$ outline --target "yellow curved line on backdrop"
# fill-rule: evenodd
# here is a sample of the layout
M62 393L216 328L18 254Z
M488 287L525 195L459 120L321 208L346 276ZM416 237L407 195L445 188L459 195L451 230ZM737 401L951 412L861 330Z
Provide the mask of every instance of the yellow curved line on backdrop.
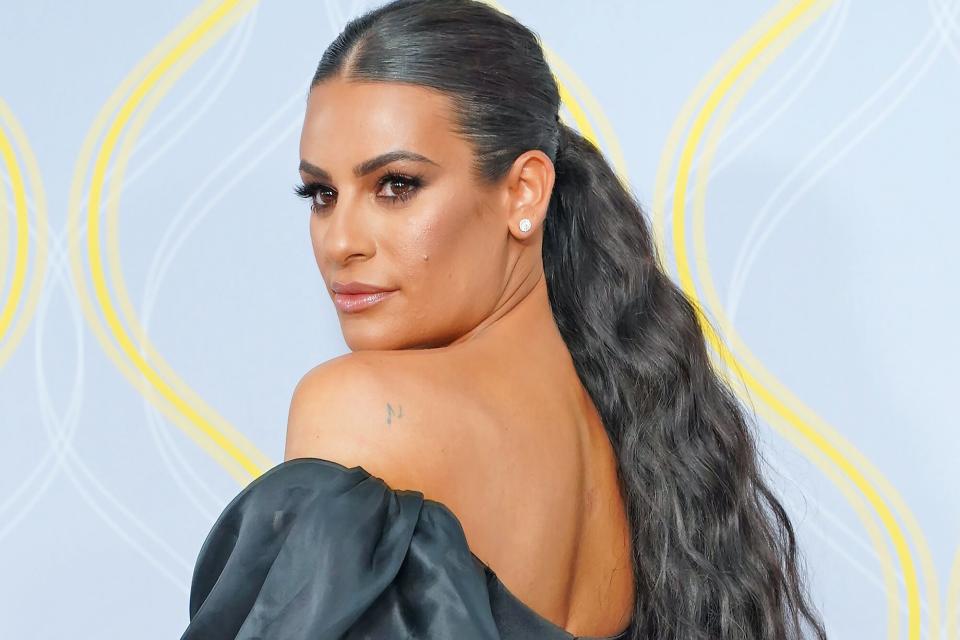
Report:
M723 308L710 279L705 220L707 186L719 141L735 111L747 93L766 70L795 39L817 20L823 11L809 11L788 26L790 32L787 37L781 37L760 53L756 63L747 67L741 79L734 85L717 116L703 145L694 188L694 212L695 244L698 268L705 285L708 308ZM798 435L798 431L784 422L783 417L764 403L759 403L765 420L786 439L804 454L834 483L857 514L878 554L882 571L884 588L887 598L886 624L888 640L894 640L899 636L900 620L900 607L898 577L886 539L862 495L856 491L851 479L839 472L826 455L809 441Z
M7 204L7 192L3 181L0 181L0 290L4 287L7 277L7 255L15 255L21 251L25 251L27 247L14 246L13 250L8 254L7 249L10 242L9 226L10 222L10 214ZM0 160L3 160L4 165L9 165L17 160L11 146L9 153L0 153ZM2 308L9 306L15 308L19 303L19 299L9 294ZM1 127L0 130L0 144L10 145L9 141ZM5 174L10 176L10 183L14 185L13 170L8 167ZM3 341L3 333L0 331L0 341ZM7 159L13 157L13 161ZM4 167L0 166L0 171Z
M920 638L920 597L916 573L911 552L899 524L878 492L851 460L856 459L874 479L888 492L893 489L856 449L835 432L830 435L834 443L824 434L831 430L804 407L791 408L747 371L744 380L751 390L778 412L792 426L825 452L853 481L873 506L890 535L902 567L907 596L909 638ZM684 202L689 175L696 146L706 124L726 90L768 43L813 3L808 1L797 4L788 15L751 47L750 51L728 72L709 96L701 112L691 127L692 131L680 158L674 203L674 243L683 288L691 295L695 295L695 289L686 258L684 236ZM927 575L931 607L931 628L938 626L936 580L932 573ZM770 378L767 386L786 391L754 359L746 358L761 371L760 376ZM705 328L714 344L721 342L706 317L702 317ZM914 543L923 551L925 540L917 527ZM805 422L801 413L813 417L807 421L820 423L820 431ZM745 348L732 329L731 334L738 349ZM908 528L910 515L906 510ZM895 492L892 502L897 503Z
M545 54L549 65L556 70L562 101L573 114L579 131L599 148L604 148L604 153L610 159L613 169L625 186L629 185L626 163L618 137L600 104L586 85L569 65L550 49L544 45ZM592 115L602 135L602 145L590 124L586 114ZM580 109L577 101L582 101L585 107ZM572 106L577 107L578 111L574 112Z
M0 98L0 139L0 156L10 178L16 228L14 255L14 267L10 290L0 311L0 368L9 359L25 333L33 318L46 277L49 226L46 213L46 200L39 167L24 131L5 101ZM8 129L18 148L29 180L35 203L37 256L33 266L33 271L23 308L11 332L7 336L7 330L13 322L23 295L29 260L29 226L26 188L17 158L16 151L4 129ZM7 228L9 216L4 191L0 190L0 248L7 246L9 239ZM6 281L5 267L0 274L0 287ZM0 262L6 263L5 256L0 256Z
M725 335L735 335L735 349L748 364L750 369L761 372L758 376L772 389L774 396L780 398L807 423L816 425L816 429L858 466L861 472L890 503L912 539L913 547L920 560L927 598L929 627L928 634L936 639L940 633L939 586L937 574L926 538L914 515L893 485L858 451L837 432L785 388L752 354L725 315L711 277L706 251L705 212L705 195L710 163L707 159L698 170L694 203L694 239L697 268L708 303L707 307L719 317ZM912 574L915 599L912 610L910 598L910 573L903 577L908 595L908 616L912 613L915 632L919 638L921 620L920 607L920 596L915 574ZM910 560L910 547L905 544L898 553L901 560ZM890 529L891 537L903 533L898 529ZM897 521L891 517L889 522L897 526ZM897 616L891 611L887 613L892 619ZM708 158L713 154L710 150L703 158ZM892 626L888 629L893 635L896 629ZM905 565L915 572L911 563ZM898 609L898 604L890 603ZM723 128L719 127L718 136Z
M69 225L72 271L84 313L105 350L128 379L166 415L180 426L188 425L187 434L193 438L240 482L245 484L273 463L241 434L217 417L223 424L215 426L207 415L214 414L212 410L194 407L181 396L187 395L195 406L202 404L195 394L188 393L184 385L177 381L168 383L143 359L123 329L110 302L100 257L98 208L111 153L124 126L140 103L168 72L182 73L185 68L176 66L184 58L191 63L254 5L255 1L232 0L220 3L210 12L211 1L201 5L136 66L106 103L84 141L71 188ZM86 288L79 246L79 216L81 189L95 142L105 127L107 120L119 103L119 109L108 129L94 165L89 198L88 243L91 274L97 301L102 309L111 332L121 345L123 353L119 352L100 322ZM167 402L159 401L156 392ZM156 350L148 349L153 357Z
M651 209L653 234L657 247L657 257L661 262L661 266L667 266L662 262L666 257L666 225L665 202L672 164L672 159L676 156L682 135L693 115L694 110L722 72L729 66L734 58L741 55L753 41L757 39L766 31L788 10L791 0L781 0L778 4L747 30L745 34L735 41L700 81L682 106L668 134L655 175L655 189L653 203Z
M199 6L167 36L142 60L132 70L108 99L84 139L72 179L68 209L68 227L71 270L81 308L92 330L106 353L125 377L146 396L149 392L149 387L141 374L128 363L116 348L100 322L87 291L79 248L81 231L79 221L82 198L82 187L94 146L105 127L107 119L130 89L146 72L149 67L153 65L192 29L196 27L217 0L207 0ZM170 421L175 421L182 416L171 405L156 402L155 398L147 396ZM233 461L233 468L228 460L223 464L233 476L240 480L247 473Z
M139 320L125 284L120 256L119 233L120 198L126 167L143 127L160 102L180 78L206 50L194 47L165 74L147 96L127 127L114 161L106 204L107 210L106 221L108 273L117 303L128 326L145 358L184 399L189 404L195 407L202 407L201 411L224 436L241 446L250 447L243 435L232 429L226 419L220 416L180 379L150 341ZM231 457L182 413L177 413L178 418L174 420L192 439L219 462L225 465L235 464L235 459ZM233 25L222 21L206 37L215 41ZM258 464L269 467L272 462L254 449L245 449L252 456L258 456ZM241 483L249 479L249 472L239 469ZM148 387L148 392L153 393L152 387Z
M864 474L887 499L911 536L915 552L919 556L927 597L929 627L926 635L935 638L939 637L941 621L940 609L939 580L927 540L918 522L898 491L864 456L849 445L837 434L833 444L858 465ZM723 305L716 292L709 269L705 220L705 197L713 150L724 127L720 125L731 117L733 109L741 98L738 97L723 108L728 112L717 117L716 140L708 140L694 190L694 241L697 257L695 261L705 294L709 302L708 307L720 316L724 334L736 332L723 313ZM774 390L775 394L793 406L806 422L815 424L820 432L826 434L834 430L796 398L769 373L765 373L766 381ZM750 352L741 339L737 341L737 348L744 356L751 368L763 370L763 366ZM891 600L888 615L891 621L888 629L892 638L896 633L895 621L900 602Z

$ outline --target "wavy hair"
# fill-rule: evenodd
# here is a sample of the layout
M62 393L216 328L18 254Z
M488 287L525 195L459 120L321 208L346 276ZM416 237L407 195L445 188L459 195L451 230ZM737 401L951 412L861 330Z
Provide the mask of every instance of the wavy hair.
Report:
M544 225L542 255L552 312L573 359L579 377L594 401L618 458L618 478L631 525L636 599L629 638L640 640L794 639L810 627L818 640L826 640L825 630L806 592L795 535L786 511L762 478L756 442L735 395L713 369L693 304L660 268L646 214L594 144L559 120L560 94L536 33L480 0L395 0L351 20L324 52L310 87L332 77L365 81L402 82L433 88L449 96L454 106L454 131L473 146L475 179L490 184L504 177L519 154L536 147L552 158L557 176Z

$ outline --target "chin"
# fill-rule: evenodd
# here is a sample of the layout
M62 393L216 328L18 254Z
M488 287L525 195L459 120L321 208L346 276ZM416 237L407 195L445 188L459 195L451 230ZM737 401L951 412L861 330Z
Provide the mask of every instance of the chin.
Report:
M352 352L365 351L379 351L422 350L445 347L446 343L433 340L427 340L423 336L415 334L405 334L395 328L384 332L365 332L359 330L355 327L343 331L345 341Z
M396 332L386 331L384 326L375 326L375 323L370 323L371 327L349 326L343 327L343 338L352 352L374 350L393 350L405 348L402 341L398 340Z

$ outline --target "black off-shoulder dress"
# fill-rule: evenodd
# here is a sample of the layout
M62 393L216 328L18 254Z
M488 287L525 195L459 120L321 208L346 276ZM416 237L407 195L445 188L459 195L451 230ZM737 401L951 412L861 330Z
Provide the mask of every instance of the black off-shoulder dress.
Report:
M339 639L574 640L573 635L532 610L509 591L492 570L469 550L461 523L449 508L415 490L395 490L359 465L351 468L321 458L297 458L278 464L249 484L224 509L203 543L193 573L189 605L190 622L180 640L316 640ZM624 640L630 629L612 637L580 637L586 640Z

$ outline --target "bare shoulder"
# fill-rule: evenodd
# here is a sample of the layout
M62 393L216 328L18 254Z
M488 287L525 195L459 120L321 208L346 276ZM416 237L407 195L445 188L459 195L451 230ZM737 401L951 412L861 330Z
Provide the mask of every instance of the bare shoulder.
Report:
M442 497L441 489L449 461L445 453L449 445L442 431L445 402L420 359L404 352L362 351L343 355L316 366L303 375L293 391L289 409L284 459L312 457L335 461L348 467L360 466L373 475L382 479L393 489L417 489L429 497Z

